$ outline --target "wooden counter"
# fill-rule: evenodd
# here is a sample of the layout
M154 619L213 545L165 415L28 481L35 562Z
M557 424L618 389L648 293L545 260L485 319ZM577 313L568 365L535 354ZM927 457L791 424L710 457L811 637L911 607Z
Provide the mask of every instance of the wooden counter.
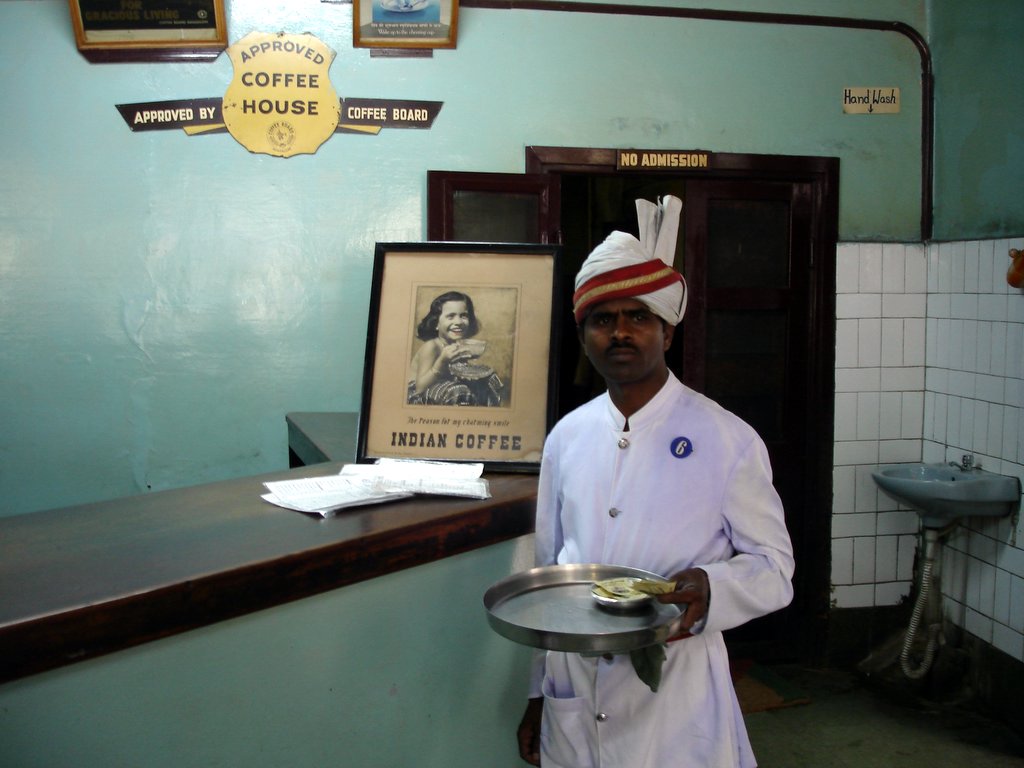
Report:
M327 463L275 473L0 519L0 683L118 650L523 535L532 532L537 476L528 474L488 474L492 498L484 501L422 496L391 503L353 508L327 520L279 508L261 500L264 481L332 474L340 470L341 463Z

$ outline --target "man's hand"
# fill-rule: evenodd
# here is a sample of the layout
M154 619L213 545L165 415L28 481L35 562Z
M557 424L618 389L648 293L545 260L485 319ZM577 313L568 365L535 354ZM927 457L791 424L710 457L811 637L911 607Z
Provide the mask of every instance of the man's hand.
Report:
M674 575L669 579L676 582L676 589L672 592L656 596L658 600L663 603L685 604L686 608L681 624L681 629L687 632L707 614L710 592L709 580L705 571L699 568L689 568Z
M540 766L540 732L543 709L543 698L530 698L517 731L519 750L521 758L528 763L535 766Z

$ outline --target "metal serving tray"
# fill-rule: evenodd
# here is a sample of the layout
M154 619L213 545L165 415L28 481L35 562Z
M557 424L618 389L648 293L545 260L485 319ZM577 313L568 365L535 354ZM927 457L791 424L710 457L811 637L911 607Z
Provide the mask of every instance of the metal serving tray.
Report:
M591 588L595 581L621 577L660 579L660 575L629 567L592 564L573 564L540 567L507 577L491 586L484 594L484 603L492 629L509 640L539 649L584 653L623 653L665 641L678 632L683 613L678 606L653 600L641 609L628 612L614 612L601 608L593 598Z

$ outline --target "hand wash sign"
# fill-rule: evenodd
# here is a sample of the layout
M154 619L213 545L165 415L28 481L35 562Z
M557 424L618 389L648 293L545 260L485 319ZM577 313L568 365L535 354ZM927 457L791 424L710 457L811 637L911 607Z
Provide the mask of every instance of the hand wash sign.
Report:
M308 34L262 33L254 31L226 49L234 69L234 76L225 93L222 104L223 121L231 136L251 152L287 157L299 154L313 154L335 132L340 119L341 103L327 73L335 57L335 52L316 37Z

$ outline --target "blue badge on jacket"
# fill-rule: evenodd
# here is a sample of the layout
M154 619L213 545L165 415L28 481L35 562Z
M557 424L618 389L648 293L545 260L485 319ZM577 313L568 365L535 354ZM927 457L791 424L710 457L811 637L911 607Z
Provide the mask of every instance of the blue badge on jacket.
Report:
M680 459L685 458L691 455L693 451L693 445L689 438L681 436L674 439L671 444L670 449L673 456Z

